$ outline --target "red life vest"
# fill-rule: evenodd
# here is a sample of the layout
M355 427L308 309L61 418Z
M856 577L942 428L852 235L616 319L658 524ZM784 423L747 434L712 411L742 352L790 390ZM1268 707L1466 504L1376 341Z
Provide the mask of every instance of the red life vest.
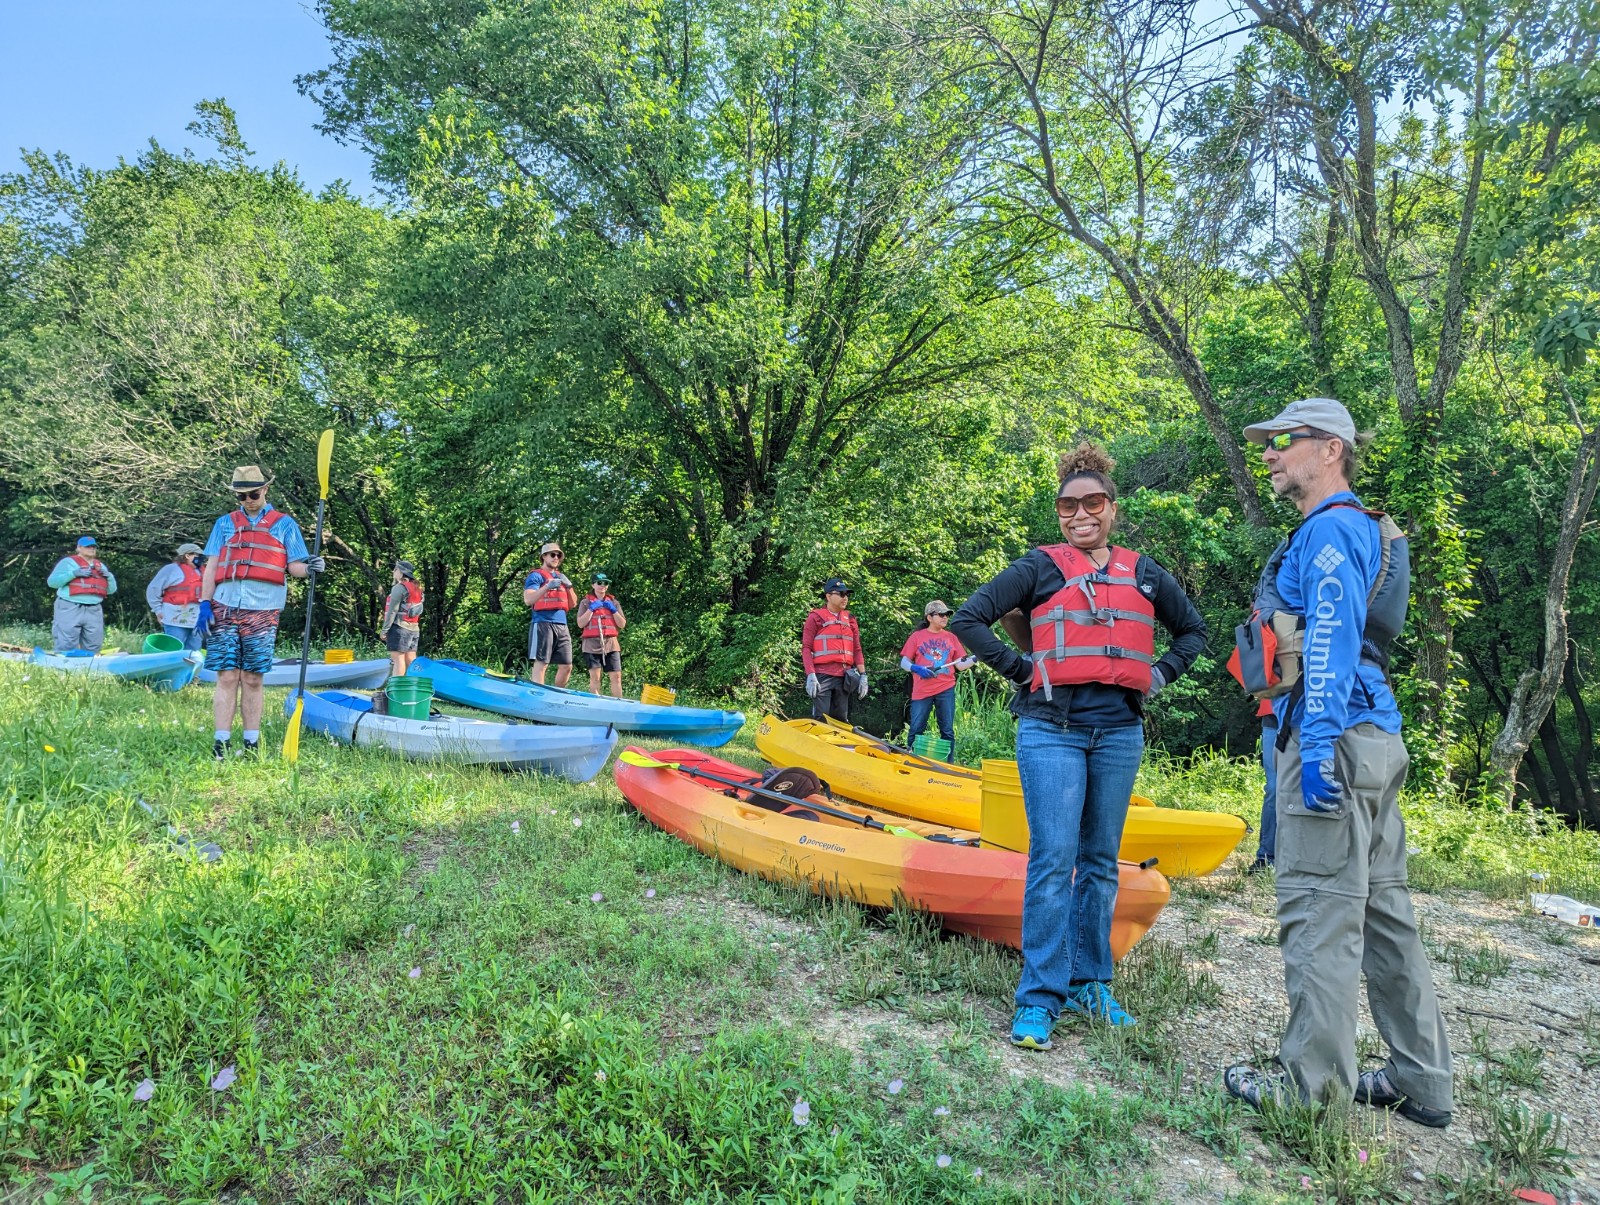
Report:
M424 591L412 579L402 578L402 584L406 590L407 602L401 609L401 617L407 620L417 620L424 611Z
M161 601L166 604L179 607L193 604L199 602L202 583L202 574L186 559L177 563L183 575L179 583L165 588L161 595Z
M820 671L824 667L850 668L857 664L859 645L858 627L854 617L847 609L836 614L826 608L819 608L812 613L822 617L813 639L812 648L813 662Z
M1136 580L1138 554L1113 545L1105 571L1097 569L1084 552L1064 543L1041 548L1061 571L1066 583L1030 614L1036 689L1042 689L1048 700L1053 685L1107 683L1147 693L1151 685L1154 656L1154 603L1139 590Z
M576 605L575 595L568 587L558 586L547 591L533 606L534 612L564 610ZM552 575L543 570L537 570L542 584L554 580Z
M286 585L288 559L285 546L272 535L270 529L284 515L269 506L254 526L241 508L229 515L235 529L222 548L219 556L216 577L217 583L241 580L263 582L274 585Z
M103 599L108 593L108 575L105 565L97 559L74 556L73 560L77 565L92 569L91 575L86 577L75 577L68 582L68 597Z
M582 639L600 638L607 639L618 637L620 630L617 623L617 616L605 610L596 610L594 604L600 601L598 596L592 593L584 599L585 605L588 609L588 621L582 632ZM615 602L608 594L608 600Z

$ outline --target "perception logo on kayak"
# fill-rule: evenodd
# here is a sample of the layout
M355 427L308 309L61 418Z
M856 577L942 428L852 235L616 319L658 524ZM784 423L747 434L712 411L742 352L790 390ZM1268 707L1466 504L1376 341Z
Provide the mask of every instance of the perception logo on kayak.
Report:
M843 854L847 852L842 846L815 839L803 834L798 839L798 844L815 846L829 851Z

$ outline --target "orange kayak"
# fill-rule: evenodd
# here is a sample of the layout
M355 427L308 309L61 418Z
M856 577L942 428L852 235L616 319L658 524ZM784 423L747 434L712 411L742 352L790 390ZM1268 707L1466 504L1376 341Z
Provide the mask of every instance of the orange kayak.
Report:
M898 900L939 917L946 928L1019 948L1026 854L909 837L836 821L829 823L770 810L739 791L731 798L723 784L700 780L678 769L637 767L619 760L613 770L622 795L653 824L741 871L843 897L868 906L892 907ZM1153 926L1170 897L1169 884L1159 871L1120 861L1118 893L1111 935L1112 954L1119 960ZM755 785L758 773L695 749L650 752L647 757ZM813 803L838 808L838 803L817 797Z

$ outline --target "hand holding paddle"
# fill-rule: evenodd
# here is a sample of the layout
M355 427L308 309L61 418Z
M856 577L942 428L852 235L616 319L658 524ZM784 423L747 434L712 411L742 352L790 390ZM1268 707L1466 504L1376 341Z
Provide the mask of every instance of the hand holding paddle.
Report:
M335 432L329 428L323 432L318 442L317 465L320 489L312 554L308 561L306 612L295 706L286 731L281 754L286 761L295 762L298 756L306 675L312 627L312 619L317 577L325 566L321 553L326 499L329 491L331 457Z

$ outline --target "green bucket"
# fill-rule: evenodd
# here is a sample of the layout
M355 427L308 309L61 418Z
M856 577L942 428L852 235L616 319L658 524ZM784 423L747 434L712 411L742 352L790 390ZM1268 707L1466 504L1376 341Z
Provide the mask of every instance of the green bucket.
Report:
M184 644L181 640L162 633L146 635L143 644L143 652L147 654L184 651Z
M388 699L388 714L403 718L425 720L429 717L433 696L433 684L431 678L421 677L400 676L390 678L384 689Z
M921 734L912 743L913 751L923 757L941 761L948 761L952 752L950 742L931 734Z

